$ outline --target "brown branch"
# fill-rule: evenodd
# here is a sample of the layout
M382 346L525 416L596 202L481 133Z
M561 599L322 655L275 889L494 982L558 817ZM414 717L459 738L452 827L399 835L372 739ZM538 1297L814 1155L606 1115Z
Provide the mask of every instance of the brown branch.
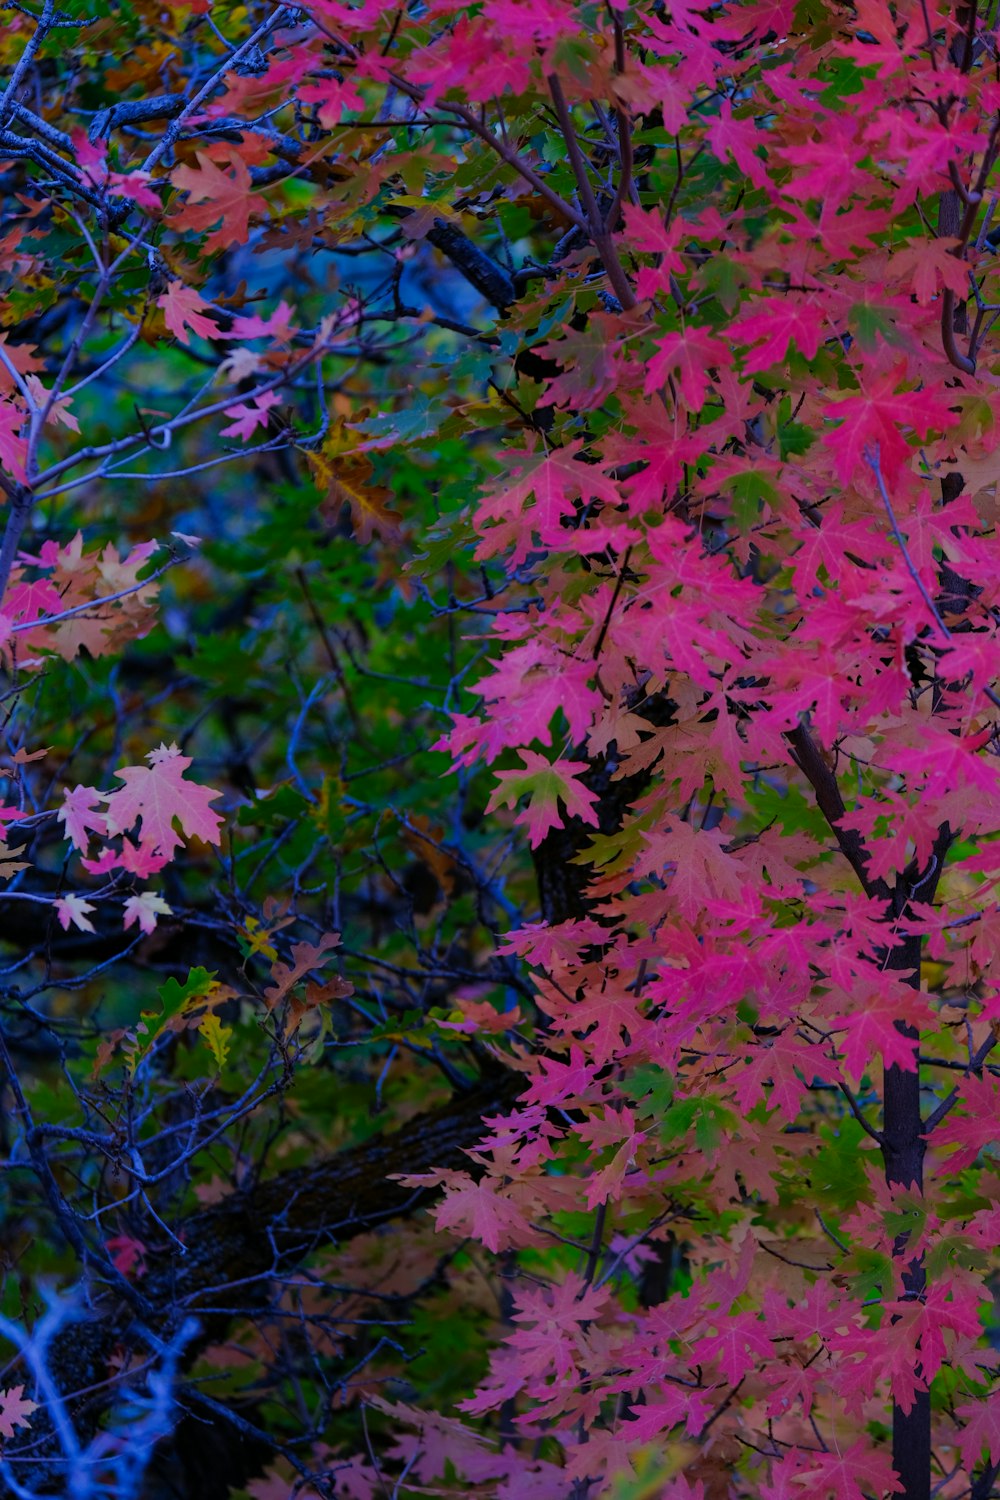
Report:
M620 168L618 184L610 207L604 221L604 230L610 234L615 229L623 202L634 193L634 153L631 122L627 111L619 105L615 107L614 113L617 125ZM621 76L625 73L626 56L624 28L619 17L609 6L614 36L616 75Z
M614 292L623 310L630 310L636 306L636 300L620 259L612 236L598 205L576 134L573 128L568 105L557 75L551 73L546 80L550 91L583 204L588 232L603 264Z
M859 833L855 830L841 828L840 822L846 811L837 780L805 725L799 724L795 729L786 733L794 760L812 786L816 796L817 805L829 824L841 850L855 872L866 894L887 901L890 895L889 888L883 880L871 881L866 872L868 857Z

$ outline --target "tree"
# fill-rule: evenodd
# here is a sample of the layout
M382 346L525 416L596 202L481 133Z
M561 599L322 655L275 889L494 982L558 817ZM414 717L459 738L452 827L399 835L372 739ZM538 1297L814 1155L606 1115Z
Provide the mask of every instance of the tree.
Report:
M995 164L1000 147L996 14L975 4L732 0L728 4L312 3L306 6L10 4L0 111L4 185L0 354L0 645L4 678L0 1025L4 1174L0 1481L7 1496L527 1496L988 1498L1000 1489L995 1243L998 1233L998 805Z

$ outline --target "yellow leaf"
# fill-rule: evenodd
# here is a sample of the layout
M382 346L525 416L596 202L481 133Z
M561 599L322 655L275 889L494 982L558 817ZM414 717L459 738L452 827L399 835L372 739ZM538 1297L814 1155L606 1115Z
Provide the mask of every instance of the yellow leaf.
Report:
M204 1017L198 1027L199 1032L207 1043L219 1071L224 1068L228 1057L230 1039L232 1035L232 1028L223 1026L215 1014L209 1014Z
M258 920L252 916L248 917L242 933L249 946L249 956L260 954L273 961L277 958L277 951L271 943L270 939L273 929L264 928Z

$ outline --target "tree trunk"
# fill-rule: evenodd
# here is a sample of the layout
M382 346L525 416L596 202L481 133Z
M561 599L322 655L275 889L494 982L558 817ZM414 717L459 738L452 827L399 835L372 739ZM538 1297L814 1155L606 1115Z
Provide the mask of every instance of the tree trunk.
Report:
M884 1070L884 1098L883 1155L887 1183L922 1190L925 1143L920 1107L920 1068L910 1072L893 1065ZM893 1463L903 1486L901 1500L930 1500L931 1480L931 1415L929 1391L917 1392L912 1409L906 1413L895 1403L893 1409ZM906 982L920 990L921 939L911 936L895 946L888 958L888 970L913 972ZM927 1280L921 1258L913 1258L902 1276L907 1296L918 1297L923 1291ZM909 1039L919 1040L917 1029L900 1022L896 1028ZM906 1255L906 1235L900 1236L893 1249L897 1256Z

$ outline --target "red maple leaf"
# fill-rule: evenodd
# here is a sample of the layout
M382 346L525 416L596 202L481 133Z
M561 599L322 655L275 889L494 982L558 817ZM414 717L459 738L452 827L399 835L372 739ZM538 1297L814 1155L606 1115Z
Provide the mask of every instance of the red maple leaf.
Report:
M233 245L247 243L251 214L266 214L268 207L266 200L253 192L249 168L238 154L229 158L229 171L224 171L204 152L196 152L199 169L183 166L175 169L172 179L174 186L188 193L188 201L170 219L174 226L203 232L218 226L205 242L205 250L226 249Z
M868 1500L871 1493L883 1496L885 1492L900 1493L903 1487L887 1456L872 1449L869 1442L862 1438L844 1453L831 1452L811 1454L811 1467L796 1474L795 1479L813 1495L823 1494L833 1500Z
M14 479L20 482L26 478L25 463L27 452L27 440L22 434L26 419L24 412L11 399L0 399L0 463Z
M898 376L893 372L876 380L859 394L827 405L824 412L827 418L840 419L839 427L823 434L822 442L834 451L836 472L842 483L847 484L866 461L866 450L877 450L883 475L890 485L911 456L912 451L902 429L909 429L923 439L932 430L944 431L954 425L956 418L939 395L940 387L908 392L897 392Z
M698 1361L717 1359L720 1369L731 1384L736 1385L758 1362L769 1360L773 1352L772 1342L763 1324L749 1312L742 1312L730 1316L714 1333L698 1339L693 1353Z
M164 313L164 319L171 332L186 346L190 343L189 330L202 338L218 338L219 330L216 322L204 314L210 308L197 291L184 285L181 281L175 279L158 299L157 304Z
M956 1407L956 1414L965 1424L959 1436L959 1445L966 1470L970 1472L981 1456L984 1447L994 1463L1000 1455L1000 1394L994 1394L988 1400L964 1403Z
M786 357L790 343L794 342L800 353L808 359L814 358L824 337L830 336L831 329L823 327L824 308L816 298L790 296L756 300L752 303L750 313L729 326L728 333L740 343L758 344L743 360L743 368L748 374L765 369Z
M958 1085L961 1111L953 1110L937 1127L934 1133L935 1146L955 1145L959 1148L949 1159L949 1172L954 1172L970 1167L984 1147L995 1144L1000 1133L1000 1085L995 1077L968 1075Z
M697 326L670 333L658 340L657 351L648 362L644 389L648 395L662 388L668 376L676 377L681 400L691 412L701 411L712 384L709 372L711 366L728 365L730 358L729 348L705 327Z

